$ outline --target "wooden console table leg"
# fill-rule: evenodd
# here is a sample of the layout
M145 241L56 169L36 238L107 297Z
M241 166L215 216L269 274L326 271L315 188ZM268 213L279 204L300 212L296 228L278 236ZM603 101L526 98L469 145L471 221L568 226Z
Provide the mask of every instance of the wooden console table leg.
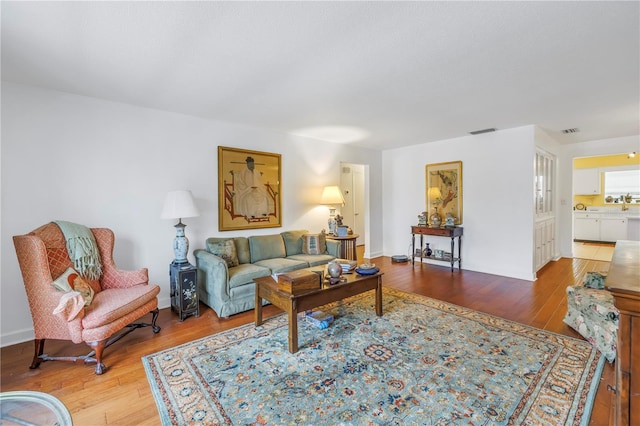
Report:
M451 256L451 269L452 273L454 271L455 257L455 237L451 237L451 252L450 250Z

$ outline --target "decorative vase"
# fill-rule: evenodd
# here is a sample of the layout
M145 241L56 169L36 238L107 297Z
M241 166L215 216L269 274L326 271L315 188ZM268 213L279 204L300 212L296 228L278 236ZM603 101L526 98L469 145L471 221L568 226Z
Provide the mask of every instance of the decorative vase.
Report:
M430 223L431 227L435 228L439 228L442 222L442 220L440 216L437 211L437 206L434 210L434 212L430 217Z
M432 251L429 245L429 243L426 243L425 254L428 257L432 255Z
M338 278L341 276L342 272L342 266L338 263L334 261L335 262L330 262L327 267L327 270L331 278Z

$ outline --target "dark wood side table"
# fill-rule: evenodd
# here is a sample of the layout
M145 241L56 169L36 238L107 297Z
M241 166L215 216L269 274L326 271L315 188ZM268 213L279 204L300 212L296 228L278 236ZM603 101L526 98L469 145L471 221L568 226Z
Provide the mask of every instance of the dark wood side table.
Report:
M199 300L197 284L197 268L187 262L181 263L174 262L170 263L170 289L171 309L178 314L180 323L189 315L193 315L199 318Z
M339 241L340 245L340 258L345 259L357 261L356 241L359 236L358 234L353 234L342 237L330 235L325 238L329 239Z
M617 240L612 259L604 287L613 294L615 306L620 310L617 356L615 363L616 375L616 390L614 410L615 426L640 425L640 258L640 241L633 241Z
M458 262L458 269L461 270L461 238L463 234L463 228L459 226L434 228L422 225L420 225L411 227L412 237L412 265L414 265L416 257L420 259L421 264L423 259L428 259L449 262L451 266L451 271L453 271L455 263ZM449 237L451 240L451 252L442 257L437 257L434 255L426 256L423 250L424 246L424 236L428 236ZM420 236L419 253L416 252L415 238L416 234ZM455 240L457 237L457 258L455 255Z

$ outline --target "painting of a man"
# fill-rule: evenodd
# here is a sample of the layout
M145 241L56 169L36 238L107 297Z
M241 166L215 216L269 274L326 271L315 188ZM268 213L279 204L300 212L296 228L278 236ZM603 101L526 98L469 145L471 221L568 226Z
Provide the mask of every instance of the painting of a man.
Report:
M272 153L219 146L218 151L219 212L218 217L220 231L274 227L278 227L282 225L281 205L281 155Z
M234 207L237 213L249 218L264 217L268 215L269 211L268 194L260 171L255 170L255 160L250 156L245 159L246 164L246 168L235 174L235 188L236 190Z

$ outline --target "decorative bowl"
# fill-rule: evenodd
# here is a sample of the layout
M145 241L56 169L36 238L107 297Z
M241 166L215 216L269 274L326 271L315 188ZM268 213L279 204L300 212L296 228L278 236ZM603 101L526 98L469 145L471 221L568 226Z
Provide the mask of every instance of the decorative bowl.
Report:
M372 263L364 263L360 265L359 264L358 269L363 270L371 269L376 268L376 265Z
M379 268L375 267L373 268L368 269L364 269L356 268L355 270L357 274L362 275L373 275L379 272Z

